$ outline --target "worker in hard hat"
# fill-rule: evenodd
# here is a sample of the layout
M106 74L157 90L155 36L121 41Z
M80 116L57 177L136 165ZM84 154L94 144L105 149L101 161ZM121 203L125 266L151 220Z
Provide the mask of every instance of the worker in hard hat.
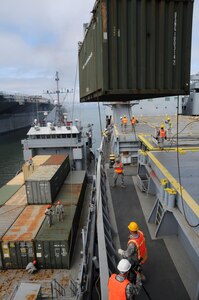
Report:
M139 273L136 277L136 278L135 282L131 283L128 278L128 274L130 269L131 269L131 265L129 261L126 259L121 259L118 264L117 267L119 274L112 274L108 282L108 298L109 300L124 299L134 299L134 296L138 295L140 291L142 285Z
M45 211L45 214L47 218L47 220L49 227L51 227L53 223L53 215L54 213L52 209L52 205L48 205Z
M127 126L128 120L125 114L122 119L122 120L123 127L125 134L127 130Z
M60 221L63 222L64 214L64 208L63 203L62 205L60 201L58 201L55 209L57 217L57 219L60 223Z
M134 268L138 269L141 275L141 279L144 281L146 279L143 273L141 266L142 265L146 262L147 258L147 251L146 247L145 238L143 232L139 230L138 224L134 221L129 223L128 228L130 233L127 244L127 250L118 249L118 254L120 254L123 258L127 258L128 259L132 266L132 273L134 273ZM131 275L134 276L134 274Z
M137 122L134 115L133 115L131 119L132 128L134 131L136 123Z
M37 273L37 266L36 268L37 262L36 260L33 260L33 262L29 262L26 267L27 272L31 274L35 273L36 271Z
M124 176L123 163L121 162L119 156L118 159L117 157L113 166L114 170L114 174L113 179L114 179L114 183L113 187L116 187L117 181L119 176L121 179L121 187L123 188L125 187L124 182Z
M161 124L160 128L157 133L156 138L158 142L160 148L163 149L163 146L164 142L167 138L167 133L165 129L164 124Z
M170 117L167 117L167 120L165 122L167 125L167 139L170 140L171 136L172 125Z
M112 168L114 166L115 162L115 154L110 154L109 157L109 167Z

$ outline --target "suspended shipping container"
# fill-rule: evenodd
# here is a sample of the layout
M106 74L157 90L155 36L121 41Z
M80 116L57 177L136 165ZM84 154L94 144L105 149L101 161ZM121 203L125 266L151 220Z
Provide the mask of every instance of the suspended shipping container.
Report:
M93 17L85 33L83 43L79 44L79 65L80 99L81 102L107 101L126 101L136 99L143 99L176 95L189 94L192 22L193 0L126 0L122 1L110 0L97 0L93 10Z
M1 239L3 265L5 269L18 269L25 268L27 264L35 259L35 254L33 241L43 222L45 218L46 205L28 205L23 211L11 227Z

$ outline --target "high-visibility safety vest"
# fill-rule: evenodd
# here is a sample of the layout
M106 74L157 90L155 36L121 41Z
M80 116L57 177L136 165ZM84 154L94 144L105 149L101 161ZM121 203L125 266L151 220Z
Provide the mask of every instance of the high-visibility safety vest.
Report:
M119 174L123 173L122 172L123 165L120 161L120 163L116 163L115 166L115 172Z
M160 136L161 138L165 138L166 134L166 130L164 129L160 129Z
M144 263L147 259L147 251L146 247L144 234L140 231L138 229L139 237L136 238L130 237L127 244L129 245L129 244L133 242L135 245L137 249L138 253L138 259L140 260L142 257L141 264L145 264Z
M131 282L127 279L123 279L125 280L122 282L118 281L116 278L117 275L113 273L109 279L108 284L109 295L108 293L108 300L126 300L126 289L127 285Z
M123 124L127 124L127 120L128 122L127 117L123 117L122 122Z
M133 117L131 121L132 125L135 125L136 121L135 117L134 119Z

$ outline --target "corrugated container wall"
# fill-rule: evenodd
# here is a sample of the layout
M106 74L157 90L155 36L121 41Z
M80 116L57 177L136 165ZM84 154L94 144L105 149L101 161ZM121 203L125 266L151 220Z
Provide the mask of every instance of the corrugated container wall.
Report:
M93 12L93 17L89 26L86 32L84 40L79 49L80 102L109 101L124 101L136 99L143 99L175 95L189 94L190 70L191 43L193 0L125 0L121 1L111 0L97 0Z
M0 241L2 237L15 221L22 211L24 210L25 206L21 205L17 205L7 206L5 205L0 208ZM0 269L3 269L3 262L1 252L0 255Z
M46 162L35 171L26 181L26 186L27 200L28 204L45 204L53 202L61 186L70 170L69 158L68 154L67 156L62 155L61 157L57 157L54 155L49 159L51 163ZM51 164L54 163L54 165Z
M27 264L35 258L34 244L33 241L39 229L45 218L46 205L28 205L23 211L11 227L2 238L2 243L1 241L2 248L3 264L5 269L16 269L25 268Z
M35 239L36 253L38 263L40 268L70 268L77 232L79 224L80 216L83 203L86 186L86 175L85 171L73 171L69 173L70 180L70 184L66 184L64 183L62 187L57 196L55 206L58 200L60 200L64 207L63 222L59 222L55 213L53 216L53 224L50 229L46 219L42 225Z

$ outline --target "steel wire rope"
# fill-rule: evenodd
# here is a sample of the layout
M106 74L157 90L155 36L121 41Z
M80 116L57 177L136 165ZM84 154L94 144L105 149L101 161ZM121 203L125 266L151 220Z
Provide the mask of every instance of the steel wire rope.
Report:
M176 138L177 136L176 141L177 141L176 146L177 152L176 150L177 157L177 161L178 175L180 190L180 192L182 207L185 219L187 223L190 227L195 228L199 226L199 223L195 225L192 225L189 221L187 217L184 205L183 192L182 193L181 176L180 167L179 150L178 152L179 146L178 142L179 134L178 130L179 128L179 97L178 95L177 108L177 129Z

